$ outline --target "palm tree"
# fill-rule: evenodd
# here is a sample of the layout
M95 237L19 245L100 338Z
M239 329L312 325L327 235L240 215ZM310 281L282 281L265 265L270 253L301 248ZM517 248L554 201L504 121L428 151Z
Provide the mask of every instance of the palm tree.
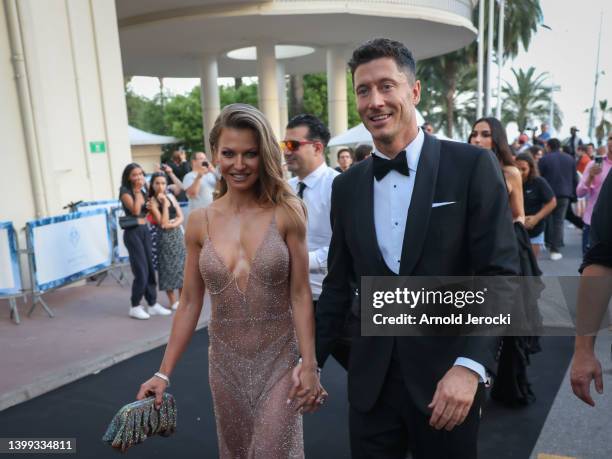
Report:
M595 129L595 138L596 136L598 146L601 146L604 138L606 134L612 130L612 122L607 120L607 115L612 115L612 107L608 107L608 103L607 99L599 100L599 108L601 115L601 120Z
M447 102L443 107L447 114L446 119L442 120L439 126L444 128L447 136L452 137L455 130L455 120L458 115L454 102L466 97L470 100L474 98L465 93L473 93L476 88L476 78L471 86L463 86L459 76L470 73L465 67L476 68L477 56L477 44L474 42L467 47L451 53L422 61L419 65L418 77L423 83L425 89L423 105L419 107L428 121L432 115L427 98L431 95L435 99L434 94L443 95ZM531 40L542 20L542 12L539 0L513 0L505 2L504 45L503 58L514 57L518 54L520 46L527 50ZM478 12L476 8L473 13L473 22L478 23ZM485 20L485 48L487 36L486 30L488 26ZM495 44L497 41L497 27L494 36ZM492 2L497 10L497 2ZM436 106L442 110L441 105ZM437 78L431 76L436 74Z
M544 83L548 76L545 72L535 75L535 67L530 67L527 71L511 69L516 80L514 86L506 82L502 90L505 97L504 104L502 110L502 123L507 124L513 121L517 123L519 131L522 132L537 119L541 121L547 119L549 113L552 93L549 86ZM560 128L562 117L559 107L555 104L553 110L553 124L556 129Z

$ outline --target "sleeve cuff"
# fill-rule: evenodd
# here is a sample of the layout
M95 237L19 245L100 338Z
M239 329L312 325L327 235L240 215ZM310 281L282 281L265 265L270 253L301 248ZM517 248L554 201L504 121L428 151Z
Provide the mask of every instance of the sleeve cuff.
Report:
M479 375L479 382L484 382L488 387L489 383L489 378L487 375L485 367L481 364L471 359L463 357L458 357L453 365L457 366L457 365L465 367L473 371Z

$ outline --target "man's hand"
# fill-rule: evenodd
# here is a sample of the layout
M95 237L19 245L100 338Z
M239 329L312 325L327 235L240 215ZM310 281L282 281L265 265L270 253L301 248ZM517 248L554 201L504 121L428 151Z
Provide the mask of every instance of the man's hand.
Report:
M209 172L209 166L204 166L199 162L194 162L193 167L193 171L200 177L201 177Z
M459 365L455 365L447 372L437 385L432 401L428 406L433 410L429 424L437 430L444 428L449 431L464 421L468 414L473 402L478 386L479 378L478 374L467 368Z
M572 389L575 395L590 406L596 406L590 394L590 389L591 381L594 380L596 390L599 394L603 394L603 387L602 368L600 363L596 357L593 351L587 350L577 350L574 354L571 370L571 383Z
M602 166L598 164L594 164L589 170L589 175L591 179L595 178L595 176L599 175L602 171L603 170Z

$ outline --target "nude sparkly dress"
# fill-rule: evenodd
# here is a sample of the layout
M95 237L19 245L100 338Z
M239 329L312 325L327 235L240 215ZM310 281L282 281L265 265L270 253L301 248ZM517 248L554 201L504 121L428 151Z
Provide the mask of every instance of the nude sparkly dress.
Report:
M291 384L291 369L297 364L298 351L290 305L289 278L290 259L288 249L273 218L262 241L255 254L244 293L240 290L234 274L228 270L213 244L214 234L206 237L199 259L200 270L211 297L212 307L209 328L209 377L215 412L220 458L237 459L259 459L304 458L302 416L286 403Z

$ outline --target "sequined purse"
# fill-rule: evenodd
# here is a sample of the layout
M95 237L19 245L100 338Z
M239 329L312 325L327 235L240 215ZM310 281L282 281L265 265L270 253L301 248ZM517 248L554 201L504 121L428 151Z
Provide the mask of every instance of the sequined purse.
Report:
M102 440L123 453L130 447L143 442L147 438L154 435L158 435L166 437L175 432L177 420L177 409L174 397L170 394L164 392L160 408L156 410L154 405L155 397L151 397L125 405L116 414L107 429Z

